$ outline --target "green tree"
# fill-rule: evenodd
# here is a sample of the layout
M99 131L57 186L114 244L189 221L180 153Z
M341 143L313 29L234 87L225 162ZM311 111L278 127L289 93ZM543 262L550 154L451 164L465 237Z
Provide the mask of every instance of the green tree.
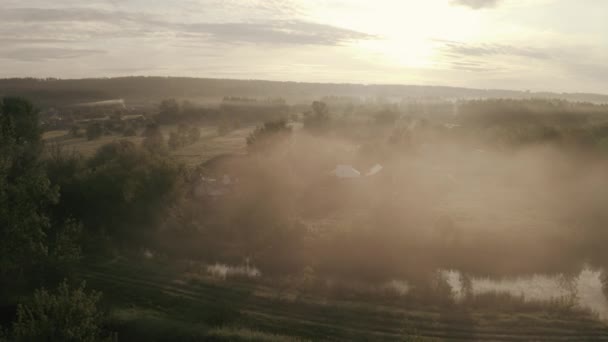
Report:
M77 125L72 125L69 130L69 133L71 137L78 138L82 136L80 132L80 127Z
M278 143L281 143L291 136L292 130L283 119L278 121L272 121L264 123L264 125L255 129L247 138L248 149L253 152L258 151L263 151Z
M175 150L182 146L182 140L179 134L179 133L174 131L170 133L168 141L168 145L171 150Z
M131 126L130 124L125 126L123 132L123 136L127 137L136 136L137 132L136 133L136 129L132 124Z
M143 133L144 137L145 137L141 145L149 151L156 153L160 153L165 152L166 149L163 135L158 124L149 124L146 128Z
M163 156L140 147L127 140L122 140L102 146L90 160L74 157L55 158L49 168L50 177L61 186L61 201L54 211L59 217L69 214L82 223L86 232L95 238L99 234L106 234L111 238L126 242L144 243L145 238L153 228L165 211L169 209L177 196L182 169Z
M92 123L86 127L86 134L87 140L93 140L97 139L103 135L103 128L101 124L99 123Z
M53 294L45 289L36 290L30 303L19 305L17 312L17 320L13 326L13 338L17 341L98 341L102 339L101 325L104 317L97 305L101 297L101 293L93 291L88 294L85 290L86 286L84 282L78 287L71 290L65 280Z
M29 102L23 99L6 97L0 103L0 278L4 284L0 284L0 290L9 291L9 282L21 280L36 273L34 269L44 262L49 252L49 238L51 227L47 212L48 206L58 201L58 191L51 184L39 159L42 149L37 112Z
M175 99L166 99L162 100L159 106L159 121L163 123L175 122L177 120L180 113L180 107L178 101Z
M187 138L189 142L191 144L196 142L200 140L201 135L201 131L199 127L193 126L195 127L191 127L188 131Z
M329 113L329 108L325 102L317 101L312 102L312 112L308 112L304 114L304 120L303 118L304 127L309 130L318 132L327 129L330 120Z

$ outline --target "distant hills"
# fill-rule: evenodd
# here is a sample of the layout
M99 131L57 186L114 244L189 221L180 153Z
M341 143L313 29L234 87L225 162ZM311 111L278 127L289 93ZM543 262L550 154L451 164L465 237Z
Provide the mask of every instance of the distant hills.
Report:
M353 84L286 82L272 81L220 79L173 77L137 77L75 79L66 80L60 79L45 79L23 78L0 79L0 96L15 95L28 98L39 106L62 106L121 98L128 104L139 104L156 103L164 98L173 98L206 101L216 101L226 96L236 96L265 98L270 97L274 98L281 97L291 103L306 102L326 96L341 96L365 98L382 97L397 100L404 98L417 99L529 98L552 98L583 102L608 103L608 95L584 93L561 93L520 91L489 89L478 89L438 86L402 85L375 85Z

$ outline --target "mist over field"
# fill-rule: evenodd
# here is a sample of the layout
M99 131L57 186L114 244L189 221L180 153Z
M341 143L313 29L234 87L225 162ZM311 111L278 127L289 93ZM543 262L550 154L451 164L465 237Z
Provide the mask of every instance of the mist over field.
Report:
M564 0L438 0L420 1L182 0L173 2L4 0L0 5L0 167L0 342L9 341L555 341L608 340L608 92L606 2L589 0L583 4Z

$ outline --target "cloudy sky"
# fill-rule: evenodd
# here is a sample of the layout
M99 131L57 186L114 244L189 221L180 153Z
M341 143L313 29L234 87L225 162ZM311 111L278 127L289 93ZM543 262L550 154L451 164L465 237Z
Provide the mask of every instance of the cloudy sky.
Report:
M181 76L331 82L386 83L463 86L470 87L608 93L608 0L257 0L0 0L0 77L19 77L23 76L72 78L135 75Z

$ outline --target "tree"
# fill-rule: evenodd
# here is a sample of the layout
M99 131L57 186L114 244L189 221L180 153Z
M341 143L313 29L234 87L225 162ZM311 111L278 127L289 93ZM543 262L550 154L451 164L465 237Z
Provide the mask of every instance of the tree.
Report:
M88 294L85 290L86 286L84 282L78 287L71 290L65 280L57 289L56 293L51 293L43 288L35 291L30 303L18 305L17 320L13 326L13 336L16 341L99 341L102 337L101 325L104 319L102 312L98 310L97 305L101 297L101 293L93 291Z
M58 191L51 184L39 159L42 149L37 112L29 102L23 99L6 97L0 103L0 278L3 282L16 281L26 276L36 274L33 270L44 262L49 252L49 237L51 228L46 209L58 200ZM7 290L10 288L3 283L0 289Z
M177 117L180 113L180 107L178 101L175 99L166 99L162 100L159 106L159 121L163 123L175 122L178 118Z
M303 118L304 127L309 130L318 132L326 129L328 125L330 119L329 114L329 109L326 103L319 101L314 101L312 105L312 113L308 112L304 114L304 120Z
M196 127L191 127L188 131L188 135L187 140L188 138L189 143L194 143L200 140L201 135L201 131L200 128L195 126Z
M399 116L399 114L389 108L385 108L385 109L375 114L374 118L376 123L376 124L383 125L391 125L395 123Z
M171 207L178 195L179 183L182 178L182 169L163 156L140 147L128 140L121 140L102 146L90 159L67 158L53 160L53 164L49 166L51 178L61 186L61 201L54 210L58 216L69 214L79 221L90 236L97 237L100 233L123 243L143 243L149 232L153 230L161 217Z
M160 153L165 151L164 138L158 124L148 124L143 134L145 138L142 143L142 146L151 152Z
M278 121L272 121L264 123L264 125L255 129L247 138L247 144L250 151L262 151L266 150L272 146L285 140L291 135L292 130L283 119Z
M103 134L103 128L101 124L99 123L92 123L86 127L86 134L87 140L94 140L102 136Z
M180 137L179 133L174 131L170 133L168 141L168 145L171 150L175 150L182 146L181 138Z
M136 136L137 133L135 127L132 125L128 125L124 128L123 135L123 136L127 137Z
M71 137L78 138L82 136L80 132L80 127L77 125L72 125L69 130L69 133Z

